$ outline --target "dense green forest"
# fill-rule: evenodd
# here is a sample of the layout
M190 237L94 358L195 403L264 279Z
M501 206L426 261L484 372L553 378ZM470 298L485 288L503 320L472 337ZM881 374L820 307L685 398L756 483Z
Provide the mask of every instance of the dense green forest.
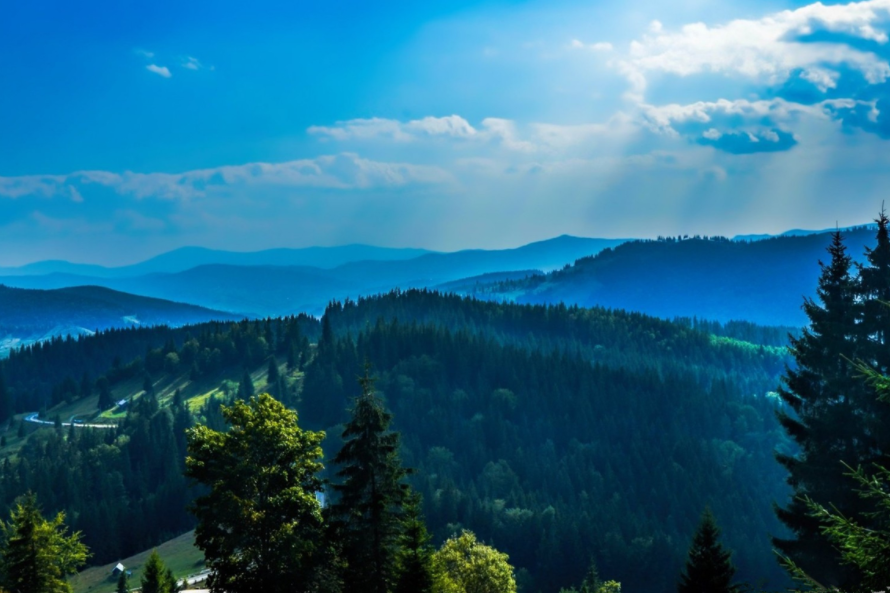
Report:
M119 427L93 430L73 427L39 430L4 461L0 489L6 506L24 491L34 491L48 511L66 510L73 528L83 530L96 562L115 560L192 528L194 519L184 510L195 495L181 475L186 446L181 432L197 420L221 430L220 404L253 395L255 385L245 371L263 371L263 388L299 411L302 425L328 432L323 446L328 460L340 449L339 430L365 361L377 376L377 389L394 414L405 464L418 470L409 480L424 497L424 510L436 542L467 528L509 555L526 590L550 592L580 582L591 559L629 590L671 591L702 508L709 503L725 529L743 578L768 578L777 588L785 579L770 550L769 535L782 533L770 503L786 499L782 470L772 459L773 449L789 447L774 418L775 400L769 396L789 360L774 331L746 326L747 333L685 320L666 321L630 312L558 306L523 306L485 302L426 291L408 291L330 305L321 322L305 317L168 328L113 330L77 340L57 340L17 351L2 365L8 410L20 412L73 404L111 386L115 393L134 383L131 405ZM237 383L201 400L154 392L155 386L181 380L187 395L233 381ZM744 342L741 337L762 338L767 344Z

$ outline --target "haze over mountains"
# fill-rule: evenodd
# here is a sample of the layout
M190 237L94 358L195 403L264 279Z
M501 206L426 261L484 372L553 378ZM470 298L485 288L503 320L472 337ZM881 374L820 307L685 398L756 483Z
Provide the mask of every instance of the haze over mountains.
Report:
M550 270L621 243L621 239L592 239L563 236L507 250L468 250L449 253L435 253L418 250L392 250L362 246L297 250L276 250L253 253L216 252L191 248L168 253L143 263L94 276L68 273L68 267L57 262L43 262L0 278L0 284L31 289L52 289L85 285L95 285L135 294L191 303L232 312L258 316L283 315L300 312L320 314L330 300L384 292L395 288L432 287L442 283L487 273L522 270ZM296 265L292 262L311 262Z
M718 321L743 320L765 325L802 326L808 321L801 307L804 298L815 294L819 272L818 262L827 258L825 250L831 238L828 233L781 236L759 241L732 241L721 238L700 238L631 242L578 261L574 265L552 273L511 281L467 284L457 291L482 298L535 304L562 302L586 307L595 305L641 312L664 318L695 317ZM863 227L844 234L849 255L857 262L863 262L865 246L874 245L874 229Z
M0 286L0 357L11 348L56 336L73 335L89 335L97 330L144 325L168 325L173 327L213 320L236 320L238 316L197 306L132 295L94 286L84 286L53 290L28 290Z
M330 301L377 294L395 289L428 288L486 299L531 303L559 303L627 309L664 317L695 317L719 321L744 320L766 325L799 326L806 322L800 306L803 297L814 294L819 266L829 240L828 232L792 231L765 239L673 238L654 241L593 239L564 236L507 250L469 250L447 253L353 245L329 248L283 249L241 253L195 248L181 248L129 267L110 268L63 262L41 262L6 271L11 275L0 276L0 284L20 288L52 290L81 286L104 287L115 291L195 305L237 316L278 316L305 312L319 316ZM850 255L859 262L875 232L865 225L845 232ZM95 313L99 320L108 316L103 304ZM73 274L64 270L95 271L96 275ZM213 312L203 312L195 321L210 319ZM136 315L140 307L131 306L132 311L116 316ZM44 325L39 331L50 331L58 324ZM64 327L84 324L60 323Z

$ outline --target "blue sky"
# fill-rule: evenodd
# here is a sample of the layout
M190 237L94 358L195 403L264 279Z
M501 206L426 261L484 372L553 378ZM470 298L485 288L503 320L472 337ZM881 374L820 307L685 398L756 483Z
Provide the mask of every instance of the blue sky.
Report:
M856 224L871 219L890 192L890 0L821 5L804 2L680 0L676 2L525 1L334 2L65 2L36 0L8 6L0 30L0 266L56 257L114 265L128 263L186 244L240 250L359 242L449 250L470 247L508 247L565 233L587 236L632 237L693 233L730 235Z

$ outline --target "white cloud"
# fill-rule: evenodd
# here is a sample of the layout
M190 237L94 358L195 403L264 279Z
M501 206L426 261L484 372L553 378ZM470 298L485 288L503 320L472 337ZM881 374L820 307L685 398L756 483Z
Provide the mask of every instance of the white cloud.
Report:
M82 194L92 185L100 185L111 189L118 194L132 197L138 200L150 198L183 201L201 197L213 189L229 186L248 186L309 187L345 190L382 188L397 188L412 185L445 185L453 183L454 179L450 173L438 167L397 162L382 162L366 159L351 153L342 153L280 163L253 163L189 171L182 173L150 173L94 171L80 171L65 175L27 176L23 177L0 177L0 197L15 198L39 196L44 197L65 196L78 203L84 200Z
M853 108L858 105L872 106L872 103L847 99L837 99L827 100L811 105L806 105L789 101L779 98L769 100L758 100L752 101L744 99L731 100L721 99L714 101L701 101L689 104L669 104L658 106L645 104L640 105L640 115L644 124L654 131L670 135L678 134L673 126L678 123L710 123L715 115L737 116L750 120L761 120L766 118L774 122L788 121L800 115L829 120L836 110Z
M181 66L186 69L197 71L203 68L203 64L196 58L191 56L186 56L182 61Z
M155 55L155 53L153 52L141 49L137 49L135 50L134 50L136 54L141 56L145 58L146 59L152 59Z
M570 48L575 49L585 49L597 52L611 52L614 48L612 44L608 42L599 42L587 44L577 39L573 39L569 45Z
M810 42L801 41L800 37L822 31L846 35L881 44L888 43L887 32L879 28L890 16L890 0L869 0L828 6L818 2L793 10L787 10L756 20L739 19L715 26L699 23L688 24L676 31L667 31L656 21L641 40L632 42L628 56L617 64L631 83L632 97L641 101L647 85L647 75L652 72L661 72L684 76L708 72L747 77L771 84L784 82L796 71L823 90L834 88L837 74L828 68L844 65L860 72L871 83L880 83L890 78L890 65L873 52L857 49L845 43L828 41Z
M165 66L158 66L154 64L150 64L145 67L149 71L159 75L165 78L170 78L172 75L169 69Z
M406 122L382 118L360 119L338 122L333 126L311 126L307 131L312 134L339 141L356 140L367 140L381 138L404 143L437 137L480 143L494 143L509 150L519 152L531 152L542 149L548 149L570 144L609 128L611 124L586 124L574 126L566 126L546 124L529 124L527 137L523 137L516 123L511 120L492 117L483 119L477 129L465 119L456 115L444 117L427 117Z

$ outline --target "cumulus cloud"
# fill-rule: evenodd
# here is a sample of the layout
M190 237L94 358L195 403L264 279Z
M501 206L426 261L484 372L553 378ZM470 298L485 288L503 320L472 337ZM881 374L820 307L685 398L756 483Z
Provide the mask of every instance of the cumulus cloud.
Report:
M172 75L168 67L164 66L159 66L154 64L150 64L146 66L147 70L165 78L170 78Z
M676 31L667 31L656 21L642 39L631 43L629 54L618 64L632 85L632 97L641 98L646 89L650 72L660 72L683 76L707 72L741 76L771 84L781 83L796 74L824 91L835 87L838 76L837 68L842 66L858 72L871 84L886 81L890 75L890 67L877 53L853 46L839 39L821 38L817 41L813 36L819 33L828 33L882 45L888 42L887 32L882 28L890 15L890 0L867 0L848 4L826 5L818 2L793 10L785 10L756 20L739 19L720 25L710 26L704 23L687 24Z

